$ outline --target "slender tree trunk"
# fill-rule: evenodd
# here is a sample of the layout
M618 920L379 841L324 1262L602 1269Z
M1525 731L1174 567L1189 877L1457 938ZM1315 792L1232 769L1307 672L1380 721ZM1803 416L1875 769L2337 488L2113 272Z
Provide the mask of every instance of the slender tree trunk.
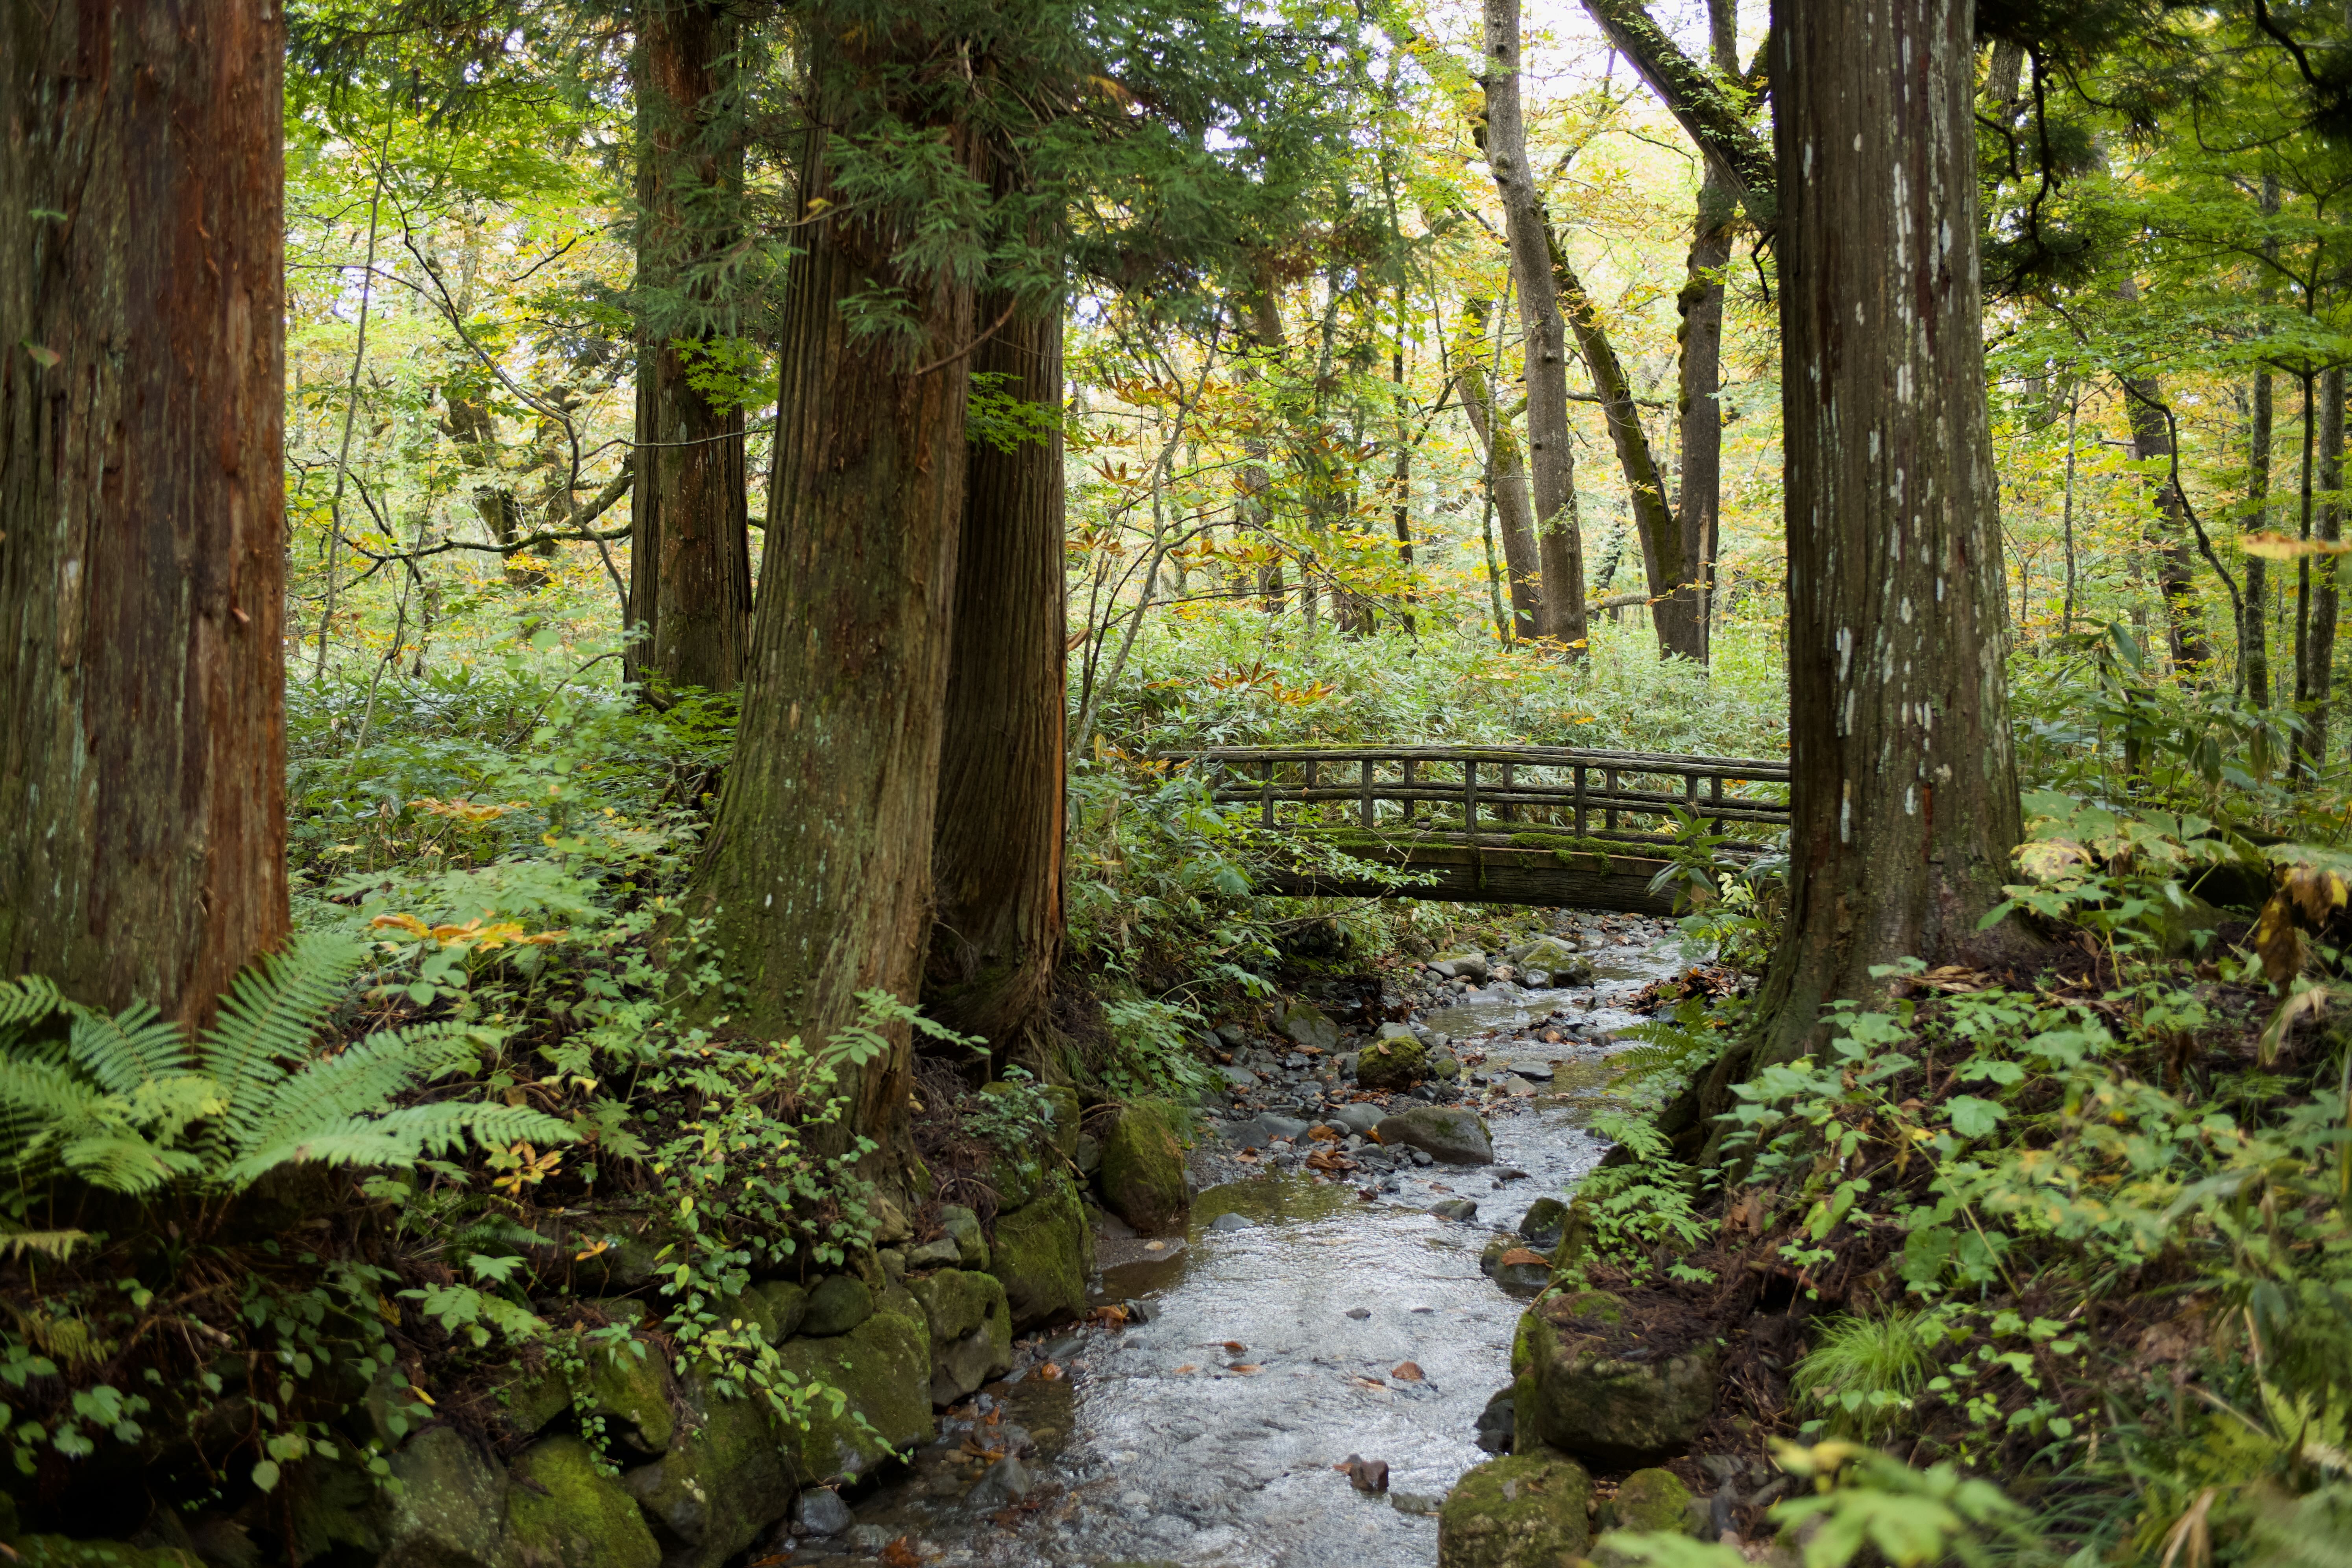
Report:
M1642 550L1653 622L1662 655L1703 659L1704 639L1681 530L1675 518L1627 374L1558 237L1548 232L1547 240L1566 317L1593 381L1627 487L1629 510Z
M2307 712L2312 689L2311 632L2312 569L2309 554L2298 555L2293 637L2294 679L2293 701L2298 713ZM2318 425L2314 404L2317 373L2306 370L2301 374L2302 434L2299 481L2298 539L2306 542L2313 537L2315 520L2315 442ZM2298 742L2295 752L2298 773L2308 752Z
M936 904L923 994L926 1009L940 1022L1017 1056L1035 1071L1046 1068L1048 1003L1063 930L1066 667L1061 313L1058 306L1017 315L972 355L972 374L1005 375L1001 391L1051 412L1050 435L1003 451L982 441L970 445L933 847ZM977 313L984 321L997 320L1006 301L991 300Z
M2195 556L2182 498L2168 471L2148 476L2161 531L2158 538L2157 577L2167 612L2169 651L2174 668L2194 675L2210 661L2211 647L2203 629L2194 585ZM2132 435L2132 454L2137 459L2168 462L2174 456L2171 432L2162 409L2150 404L2162 402L2161 386L2152 378L2126 379L2125 402ZM2126 279L2125 298L2135 298L2137 291Z
M1511 605L1512 640L1530 640L1543 633L1543 589L1525 461L1505 411L1497 404L1482 356L1489 302L1475 296L1465 303L1465 319L1472 338L1458 359L1465 409L1474 432L1486 450L1490 497L1498 523Z
M1530 484L1544 592L1541 634L1563 643L1571 658L1582 657L1588 638L1581 542L1578 528L1572 457L1568 434L1564 325L1549 247L1548 227L1528 160L1519 81L1520 0L1485 0L1486 118L1483 144L1501 197L1514 277L1517 281L1525 343Z
M628 620L646 634L625 656L628 677L663 687L735 688L742 677L751 605L743 420L740 408L722 406L691 384L692 361L678 343L709 342L721 336L709 266L732 237L732 213L742 178L742 152L728 90L740 26L720 0L643 0L636 58L639 173L638 288L645 314L640 330ZM667 297L683 284L684 300Z
M1255 413L1243 440L1244 461L1242 471L1243 512L1250 528L1265 542L1272 545L1272 478L1267 463L1271 447L1264 428L1268 416L1262 407ZM1254 350L1244 371L1245 379L1255 383L1265 375L1264 365L1277 357L1284 341L1282 318L1270 281L1262 279L1248 300L1248 314L1244 328ZM1263 613L1276 614L1283 609L1286 594L1279 558L1259 569L1257 585Z
M2269 589L2266 559L2252 552L2244 554L2245 585L2244 624L2241 629L2242 667L2249 700L2256 708L2268 708L2273 699L2268 638ZM2256 369L2252 387L2249 447L2247 531L2267 531L2274 416L2273 374L2266 364Z
M761 594L746 668L738 743L688 903L715 917L714 935L743 983L735 1017L746 1030L822 1041L858 1016L857 993L876 988L913 999L928 940L935 807L966 464L963 428L974 306L968 288L889 265L908 237L849 216L801 229L806 253L794 260L780 342L779 415ZM891 1030L892 1048L860 1072L845 1131L877 1139L888 1163L903 1163L912 1051L905 1030ZM886 337L854 337L840 308L846 298L885 286L902 289L934 367L909 363ZM803 154L799 212L821 212L837 197L820 132L812 132ZM950 121L927 128L954 156L971 155L963 127ZM826 79L833 37L818 36L812 80Z
M281 10L247 0L161 0L137 6L72 6L9 0L0 14L0 975L46 973L79 1000L110 1010L148 999L184 1022L204 1023L237 969L289 931L285 851Z
M1722 427L1720 401L1724 276L1731 259L1739 187L1717 159L1705 159L1684 283L1678 293L1678 389L1679 488L1675 512L1689 584L1674 589L1677 598L1687 598L1696 649L1688 655L1703 663L1710 658L1715 564L1719 550ZM1727 75L1738 72L1736 0L1709 0L1710 51L1717 72Z
M2312 557L2306 682L2302 702L2306 725L2295 749L2306 770L2315 770L2326 762L2333 686L2333 660L2339 611L2338 555L2329 552ZM2336 366L2321 375L2318 412L2316 487L2313 536L2333 545L2342 536L2346 400L2346 371Z
M1906 955L1945 963L1985 952L1977 920L1998 900L2021 827L2003 674L2005 599L1980 339L1971 5L1946 0L1780 0L1770 49L1778 152L1793 803L1790 915L1762 995L1756 1062L1784 1060L1809 1047L1826 1001L1883 994L1871 968ZM1719 1096L1738 1068L1727 1059L1714 1081Z

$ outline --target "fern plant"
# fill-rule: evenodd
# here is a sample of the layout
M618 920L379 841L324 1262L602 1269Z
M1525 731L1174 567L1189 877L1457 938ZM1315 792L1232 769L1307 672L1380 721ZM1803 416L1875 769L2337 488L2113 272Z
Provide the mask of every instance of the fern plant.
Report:
M400 1168L459 1146L469 1133L481 1146L572 1142L570 1125L534 1110L462 1098L398 1106L399 1096L467 1064L461 1037L452 1025L428 1025L373 1034L341 1050L320 1052L318 1040L366 952L345 940L311 935L239 974L212 1026L193 1038L145 1002L110 1016L71 1002L37 976L0 984L0 1165L26 1184L62 1175L107 1191L142 1196L176 1184L212 1194L241 1192L272 1171L301 1163Z

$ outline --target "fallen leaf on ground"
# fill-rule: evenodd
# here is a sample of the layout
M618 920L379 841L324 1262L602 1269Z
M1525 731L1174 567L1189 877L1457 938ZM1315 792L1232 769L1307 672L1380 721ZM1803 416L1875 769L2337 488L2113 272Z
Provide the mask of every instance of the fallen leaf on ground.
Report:
M1171 1375L1188 1373L1197 1371L1197 1363L1185 1363L1174 1369Z
M1243 1342L1235 1341L1222 1342L1222 1348L1230 1352L1238 1353L1246 1350L1246 1346Z
M1384 1380L1375 1377L1361 1375L1357 1375L1350 1378L1351 1383L1368 1388L1386 1389L1388 1385Z
M1262 1365L1255 1363L1235 1363L1230 1365L1228 1370L1240 1374L1254 1374L1263 1371Z
M881 1560L887 1568L916 1568L925 1560L908 1537L902 1536L890 1542L883 1550Z
M1304 1164L1310 1169L1330 1172L1354 1170L1356 1163L1333 1150L1318 1148L1305 1160Z
M1526 1247L1514 1247L1503 1254L1498 1260L1498 1267L1529 1264L1543 1265L1548 1261L1542 1255Z
M1056 1363L1048 1361L1039 1370L1039 1376L1045 1381L1056 1381L1064 1377L1064 1370Z
M1408 1360L1392 1369L1391 1375L1402 1382L1422 1382L1424 1375L1421 1368L1414 1363Z
M1308 1129L1307 1135L1311 1141L1335 1142L1341 1141L1343 1135L1340 1131L1326 1123L1318 1123Z
M1386 1491L1389 1484L1388 1467L1385 1461L1364 1459L1351 1453L1347 1459L1333 1468L1349 1476L1351 1482L1358 1489L1369 1492Z
M1429 1187L1430 1191L1451 1194L1454 1190L1448 1185L1441 1184L1432 1183Z

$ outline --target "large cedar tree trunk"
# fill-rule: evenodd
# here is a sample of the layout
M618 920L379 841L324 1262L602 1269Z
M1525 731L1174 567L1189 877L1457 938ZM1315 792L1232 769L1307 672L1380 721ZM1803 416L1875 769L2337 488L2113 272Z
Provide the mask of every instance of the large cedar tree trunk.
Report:
M1503 206L1513 275L1517 280L1526 352L1527 411L1532 499L1544 592L1543 635L1565 644L1571 657L1581 657L1587 637L1584 573L1574 489L1573 456L1569 443L1565 369L1565 328L1552 267L1548 227L1528 159L1519 78L1521 44L1519 0L1485 0L1485 119L1483 143Z
M1825 1001L1880 994L1870 969L1909 954L1936 965L1985 953L1978 920L2000 897L2021 829L2003 671L2005 604L1981 349L1972 92L1972 6L1963 0L1781 0L1770 50L1777 125L1793 814L1789 916L1759 1007L1759 1063L1785 1059L1810 1047ZM1717 1073L1717 1090L1744 1064L1729 1059Z
M189 1023L205 1020L238 967L286 935L282 481L281 11L261 0L155 0L141 5L71 5L6 0L0 12L0 976L45 973L79 1000L111 1009L145 998Z
M917 996L929 921L934 816L966 466L963 432L973 310L971 289L937 277L898 273L887 261L908 237L850 216L803 228L807 252L793 262L781 340L780 414L760 595L746 667L738 744L694 882L690 906L716 916L715 934L744 988L737 1026L778 1037L827 1039L858 1016L857 993L877 987L909 1002ZM878 1141L886 1165L903 1165L912 1049L905 1028L891 1029L892 1048L858 1075L847 1130ZM901 288L919 323L929 363L911 363L888 337L854 338L839 307L847 297L879 286ZM804 144L799 210L816 213L835 201L821 132ZM929 128L961 156L968 132L949 121Z
M933 849L937 904L923 994L926 1009L938 1020L1040 1070L1045 1065L1048 1001L1063 930L1066 585L1063 562L1062 320L1058 306L1017 314L971 357L972 373L1006 376L998 390L1051 413L1045 439L1023 441L1009 452L982 441L969 447ZM993 321L1005 307L999 300L978 313Z
M661 685L731 689L742 678L751 605L743 423L741 410L718 405L688 382L689 361L676 344L713 338L710 258L731 239L730 211L741 180L741 142L730 129L736 114L726 98L740 28L719 0L646 0L639 16L637 73L640 224L639 290L656 295L685 282L685 304L654 304L640 333L628 620L647 635L629 651L629 675Z

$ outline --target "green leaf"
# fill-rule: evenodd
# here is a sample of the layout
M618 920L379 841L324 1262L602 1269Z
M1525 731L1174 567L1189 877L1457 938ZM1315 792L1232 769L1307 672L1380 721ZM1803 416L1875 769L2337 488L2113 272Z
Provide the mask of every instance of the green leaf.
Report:
M280 1477L279 1466L275 1462L265 1458L256 1463L251 1471L251 1479L257 1489L265 1492L273 1491Z
M1950 1100L1945 1107L1954 1131L1965 1139L1979 1139L1991 1134L2007 1114L2000 1105L1975 1096L1961 1095Z

